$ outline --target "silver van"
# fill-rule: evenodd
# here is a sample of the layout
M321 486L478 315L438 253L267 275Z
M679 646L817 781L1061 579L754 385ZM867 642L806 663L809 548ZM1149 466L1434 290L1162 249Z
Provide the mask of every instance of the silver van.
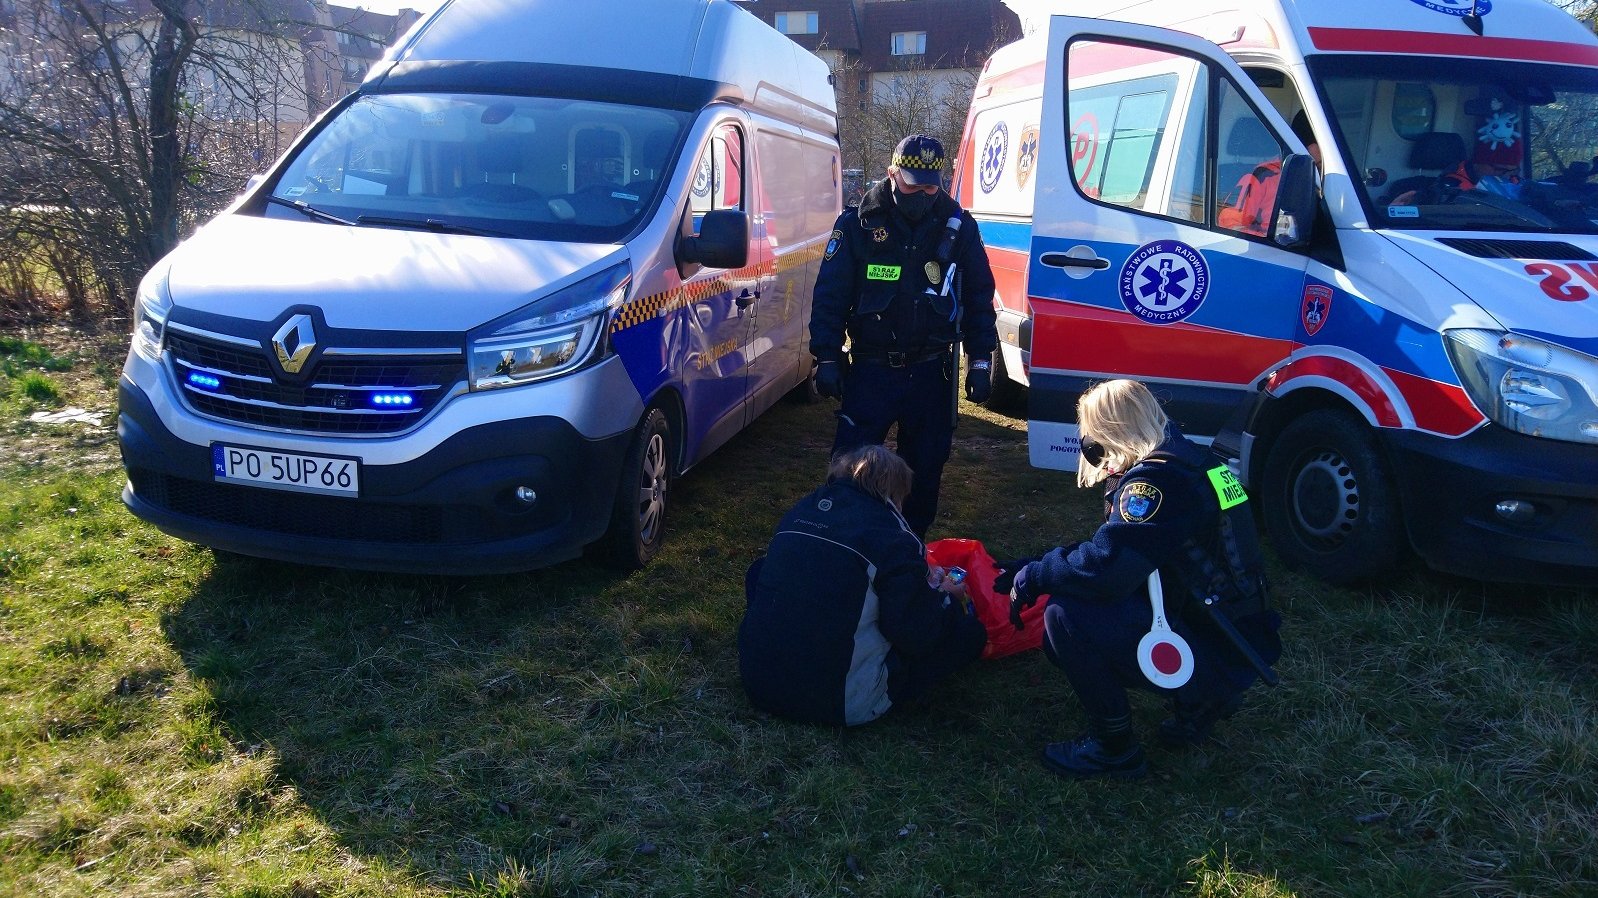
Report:
M515 0L446 5L416 27L354 93L329 110L247 194L156 265L141 284L131 350L120 379L119 437L129 480L122 497L134 514L183 539L244 554L322 565L415 572L486 573L532 568L573 557L597 542L625 567L645 564L661 545L671 483L787 393L809 390L811 362L805 349L811 285L841 199L835 101L826 65L728 0Z

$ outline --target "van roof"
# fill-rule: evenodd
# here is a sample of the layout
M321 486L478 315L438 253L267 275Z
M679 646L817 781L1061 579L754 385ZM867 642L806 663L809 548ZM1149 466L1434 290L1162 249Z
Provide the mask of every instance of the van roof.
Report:
M705 100L719 100L753 106L777 117L836 134L836 104L827 64L729 0L494 0L448 1L388 56L392 66L378 66L367 84L388 81L387 90L406 82L448 84L459 77L417 78L418 73L471 66L480 72L491 66L498 72L515 72L519 66L567 66L611 70L604 80L634 73L692 79L713 86Z
M1390 53L1512 59L1598 66L1598 38L1575 18L1545 0L1389 0L1380 3L1339 0L1003 0L1022 18L1024 26L1044 30L1048 15L1067 15L1158 24L1201 36L1224 46L1293 49L1304 55L1323 53ZM1468 27L1463 16L1479 5L1484 31L1478 36Z

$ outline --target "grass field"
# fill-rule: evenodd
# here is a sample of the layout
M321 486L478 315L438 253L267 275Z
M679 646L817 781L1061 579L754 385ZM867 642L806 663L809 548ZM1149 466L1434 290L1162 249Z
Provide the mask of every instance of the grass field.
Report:
M979 665L924 704L853 731L792 726L752 711L735 674L742 576L783 510L819 479L831 435L830 406L781 406L677 485L668 545L649 570L625 577L582 562L510 577L448 579L341 572L224 556L165 537L122 510L113 429L29 425L29 411L65 404L112 412L117 349L61 348L13 338L0 346L0 895L171 896L1055 896L1598 895L1598 593L1486 586L1414 571L1365 592L1335 589L1274 570L1287 647L1278 690L1257 689L1211 747L1182 755L1151 748L1152 776L1133 784L1071 783L1047 774L1036 760L1043 742L1074 736L1083 720L1062 678L1038 652ZM1024 423L966 406L934 536L979 536L999 555L1036 552L1091 530L1098 502L1061 475L1027 467ZM1136 725L1148 733L1164 710L1149 699L1135 703Z

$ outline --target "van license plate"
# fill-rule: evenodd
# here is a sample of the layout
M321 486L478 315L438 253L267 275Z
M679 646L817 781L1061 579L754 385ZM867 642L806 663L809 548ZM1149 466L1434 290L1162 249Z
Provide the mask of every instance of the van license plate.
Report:
M214 443L212 447L214 477L215 481L309 493L355 497L359 496L359 463L357 459L341 458L255 449Z

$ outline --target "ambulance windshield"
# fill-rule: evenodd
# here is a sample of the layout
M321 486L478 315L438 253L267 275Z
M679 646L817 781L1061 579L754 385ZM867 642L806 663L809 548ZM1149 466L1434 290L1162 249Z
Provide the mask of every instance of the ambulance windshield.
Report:
M1598 69L1493 60L1460 60L1423 57L1330 56L1313 59L1312 70L1340 131L1344 155L1361 188L1372 222L1381 228L1598 234Z
M363 96L342 111L299 150L287 165L260 214L326 221L334 219L375 227L416 227L432 230L582 242L614 242L626 236L654 206L690 115L678 111L582 100L472 94L380 94Z

